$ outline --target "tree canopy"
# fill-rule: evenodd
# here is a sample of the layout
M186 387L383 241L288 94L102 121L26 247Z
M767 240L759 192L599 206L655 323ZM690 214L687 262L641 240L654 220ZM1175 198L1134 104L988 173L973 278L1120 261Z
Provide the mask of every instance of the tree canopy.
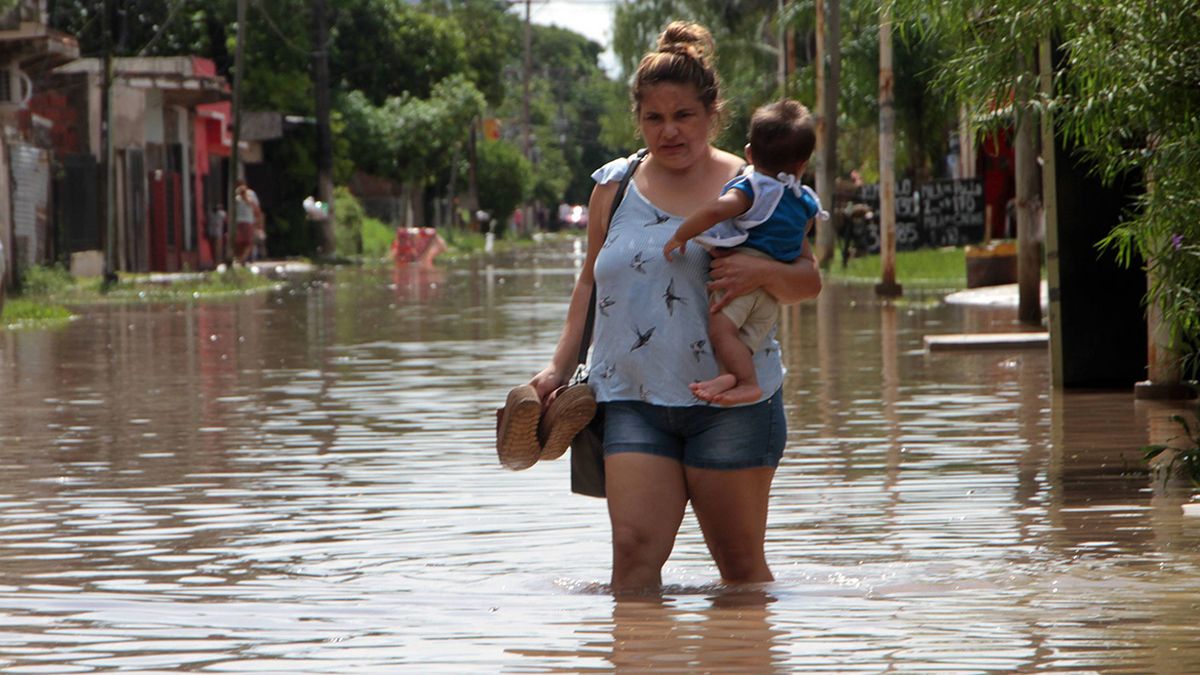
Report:
M1147 260L1152 282L1146 300L1158 310L1191 377L1200 374L1200 196L1195 186L1200 183L1200 17L1195 0L1166 0L1150 6L1134 0L1083 0L1073 3L1040 3L1033 0L957 0L933 4L910 0L896 0L897 16L914 31L940 40L950 51L934 68L937 84L954 92L977 113L975 119L1002 122L1002 118L983 114L1014 101L1029 101L1037 111L1051 115L1056 134L1085 155L1104 179L1113 180L1130 175L1144 178L1146 189L1138 196L1137 205L1101 244L1126 264ZM1035 69L1014 67L1019 63L1033 64L1038 46L1051 42L1059 47L1062 59L1052 75L1052 92L1038 92Z
M462 74L455 74L433 85L428 98L405 95L388 97L381 105L375 106L366 94L355 89L344 96L341 107L351 151L360 167L372 173L399 181L424 183L448 167L452 148L465 140L472 120L482 112L485 104L483 96Z

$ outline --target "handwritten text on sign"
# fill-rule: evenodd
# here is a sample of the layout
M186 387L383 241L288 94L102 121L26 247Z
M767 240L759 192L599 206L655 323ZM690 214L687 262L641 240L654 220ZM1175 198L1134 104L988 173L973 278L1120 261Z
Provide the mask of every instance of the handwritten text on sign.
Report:
M940 180L920 185L922 221L926 241L932 246L958 246L981 241L984 235L984 208L982 180Z

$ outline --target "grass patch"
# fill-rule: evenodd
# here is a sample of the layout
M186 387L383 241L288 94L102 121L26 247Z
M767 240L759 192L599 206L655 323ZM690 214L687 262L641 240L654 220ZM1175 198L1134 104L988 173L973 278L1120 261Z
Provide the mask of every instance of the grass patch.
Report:
M447 245L447 251L445 255L454 258L474 253L484 252L486 244L486 232L475 232L464 229L454 228L447 228L439 231ZM497 238L495 243L498 247L503 239Z
M219 272L210 272L164 279L151 275L121 275L119 283L104 289L98 281L81 284L78 288L84 289L84 293L94 292L94 299L98 301L144 301L169 302L233 296L276 286L278 282L262 275L253 273L249 268L238 266Z
M0 315L0 327L37 327L65 322L70 320L73 315L65 306L49 304L26 298L13 298L6 301L3 311Z
M966 265L964 248L941 248L896 252L896 281L903 285L925 286L951 288L966 288ZM826 273L829 278L856 283L879 283L881 276L881 258L878 254L850 259L846 267L842 267L840 260L833 261Z
M67 321L75 315L67 307L107 302L181 302L234 296L277 286L278 282L243 267L236 267L225 271L171 275L137 274L122 274L118 283L107 285L99 278L76 280L61 266L29 268L22 273L22 293L8 299L0 316L0 326L12 328L38 327Z
M394 230L378 219L368 217L363 220L361 227L362 248L364 257L371 259L383 258L389 255L392 243L395 237Z
M75 280L66 268L61 265L52 265L50 266L33 266L22 271L21 278L21 285L22 295L30 297L48 297L68 292L75 286Z
M447 251L445 255L448 259L457 259L484 252L486 248L486 233L456 228L447 228L437 230L447 245ZM504 234L495 238L493 251L498 254L514 249L535 246L540 243L530 234L517 234L509 227ZM552 234L546 234L541 237L544 242L549 237L557 236Z

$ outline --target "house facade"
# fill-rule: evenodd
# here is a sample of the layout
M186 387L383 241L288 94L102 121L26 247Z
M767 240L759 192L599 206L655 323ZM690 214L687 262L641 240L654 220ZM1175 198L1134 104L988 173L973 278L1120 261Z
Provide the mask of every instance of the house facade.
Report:
M54 124L50 118L27 115L27 104L37 92L36 83L56 67L79 57L79 47L74 37L48 29L45 24L46 0L19 0L15 5L0 15L0 247L4 260L0 267L0 282L10 286L22 267L42 263L56 254L56 244L52 224L52 136Z
M108 210L92 206L105 203L104 194L79 194L60 211L65 254L96 248L113 254L110 269L133 272L209 269L222 256L204 230L210 208L224 202L226 173L231 146L228 109L229 87L210 59L186 57L117 58L112 60L111 99L111 226ZM35 95L28 105L32 115L46 115L63 108L70 110L55 129L55 151L62 164L59 193L104 189L104 141L102 137L103 60L90 58L77 60L54 69L45 95Z

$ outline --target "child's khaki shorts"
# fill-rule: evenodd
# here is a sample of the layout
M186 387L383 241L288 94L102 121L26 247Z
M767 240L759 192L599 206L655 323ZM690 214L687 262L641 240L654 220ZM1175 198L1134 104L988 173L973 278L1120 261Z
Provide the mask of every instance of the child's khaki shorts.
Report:
M752 353L757 352L778 320L779 304L766 290L759 289L734 299L720 311L739 328L739 337ZM737 252L768 259L774 259L762 251L747 247L737 247ZM710 303L715 298L710 294Z

